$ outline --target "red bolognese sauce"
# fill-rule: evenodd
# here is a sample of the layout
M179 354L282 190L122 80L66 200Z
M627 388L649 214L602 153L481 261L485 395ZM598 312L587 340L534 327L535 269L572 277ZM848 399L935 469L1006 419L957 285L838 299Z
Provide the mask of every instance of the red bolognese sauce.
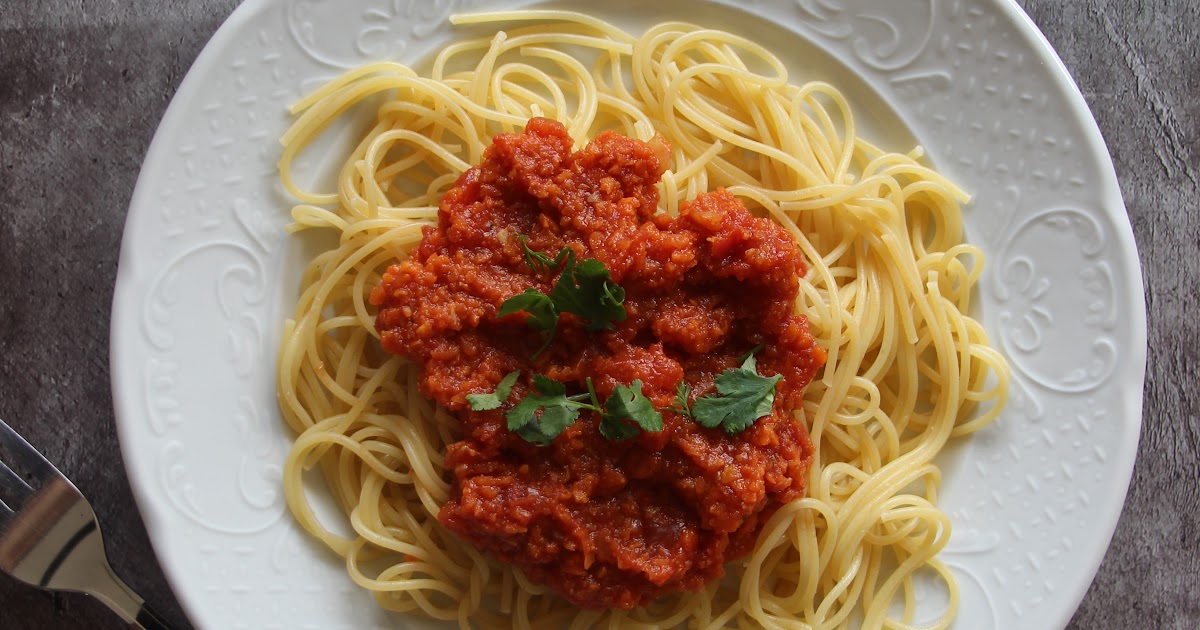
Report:
M754 216L729 192L718 190L681 205L677 218L658 212L657 186L671 153L662 139L643 142L605 131L577 152L563 125L547 119L531 119L523 133L496 135L479 165L465 172L441 200L438 226L427 230L410 259L391 266L371 297L384 347L419 364L421 391L456 414L462 424L461 440L449 445L444 462L453 492L439 514L440 523L479 549L495 554L583 609L632 608L667 593L697 589L723 574L723 564L750 551L763 524L780 506L803 495L813 450L806 428L795 416L802 392L826 359L794 306L805 267L793 238L777 224ZM592 332L574 314L562 314L551 345L532 359L543 339L529 329L522 313L496 317L503 301L531 288L549 294L554 278L528 267L520 235L530 249L552 255L567 246L579 259L598 258L625 292L626 318L607 330ZM636 380L664 418L664 430L611 441L598 432L599 418L588 411L545 447L532 444L507 428L504 412L529 393L534 373L546 375L578 394L589 376L601 398ZM757 368L762 375L781 375L771 413L738 434L707 428L669 409L681 382L696 396L711 390L714 380L758 345ZM504 407L488 411L471 410L466 395L491 391L512 370L522 372Z

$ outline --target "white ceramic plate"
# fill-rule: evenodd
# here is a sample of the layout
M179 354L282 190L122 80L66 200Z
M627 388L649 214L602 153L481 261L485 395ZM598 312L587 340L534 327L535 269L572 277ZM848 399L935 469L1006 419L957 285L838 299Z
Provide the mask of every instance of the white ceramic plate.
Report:
M975 195L966 211L969 238L985 250L989 263L979 291L982 320L1015 369L1012 399L1000 420L946 453L944 501L956 529L943 558L958 573L963 600L956 628L1040 630L1065 627L1100 563L1123 503L1139 435L1145 355L1145 316L1138 257L1107 150L1078 90L1049 46L1021 10L1008 0L775 0L710 2L613 0L588 9L631 29L666 18L708 23L755 36L790 62L794 81L824 78L846 89L867 135L894 150L906 150L919 140L935 165ZM148 152L129 213L120 259L112 326L112 374L121 443L131 481L160 561L194 624L201 630L408 627L416 621L380 612L348 579L336 557L305 539L285 510L278 477L289 439L275 406L273 377L279 325L291 309L305 252L282 232L290 205L276 183L277 140L289 122L284 107L345 68L382 57L415 63L457 36L444 19L450 12L527 4L520 0L249 0L233 14L200 55L172 102ZM942 595L933 590L923 597L924 610L937 611Z

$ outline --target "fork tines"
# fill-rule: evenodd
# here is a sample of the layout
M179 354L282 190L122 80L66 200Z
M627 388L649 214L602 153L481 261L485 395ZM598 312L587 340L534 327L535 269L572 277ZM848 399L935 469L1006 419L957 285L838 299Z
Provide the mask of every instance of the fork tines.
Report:
M19 508L21 503L33 493L33 488L21 473L29 475L37 481L45 482L54 477L64 476L35 449L4 421L0 419L0 505L5 509L0 512L11 512Z

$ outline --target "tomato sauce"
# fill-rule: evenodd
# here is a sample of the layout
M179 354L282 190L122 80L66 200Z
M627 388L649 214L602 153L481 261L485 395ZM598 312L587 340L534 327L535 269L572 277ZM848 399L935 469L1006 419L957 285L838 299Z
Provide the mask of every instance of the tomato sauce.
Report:
M422 392L455 413L462 423L461 440L448 446L445 466L454 491L439 513L440 523L470 543L518 567L580 608L633 608L666 593L697 589L723 574L723 564L750 551L763 524L781 505L803 496L813 449L803 422L795 418L803 390L826 360L794 306L805 267L793 238L776 223L752 216L734 196L721 189L682 205L678 218L658 212L658 184L671 152L660 137L646 143L605 131L576 153L562 124L533 118L523 133L497 135L478 166L466 171L441 200L438 227L429 228L410 259L391 266L372 296L384 348L418 363ZM563 314L553 343L535 360L530 359L544 339L524 324L526 313L496 317L503 301L531 287L549 295L555 278L528 268L518 235L526 235L529 248L553 256L563 247L602 262L625 291L627 318L610 330L590 333L575 315ZM533 445L507 429L504 413L529 393L532 374L544 373L579 394L590 375L602 401L619 385L641 379L644 393L664 415L664 430L620 441L606 440L598 431L599 418L587 411L547 447ZM758 373L781 376L772 413L734 436L668 410L681 381L691 385L694 398L711 391L714 379L759 344ZM505 406L493 411L471 411L465 395L491 392L508 372L522 372Z

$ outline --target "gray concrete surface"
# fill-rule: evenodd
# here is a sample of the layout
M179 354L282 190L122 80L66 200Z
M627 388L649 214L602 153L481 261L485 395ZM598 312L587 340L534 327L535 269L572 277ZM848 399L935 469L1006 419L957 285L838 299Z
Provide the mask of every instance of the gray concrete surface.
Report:
M39 446L91 498L103 522L115 569L181 628L189 628L156 563L125 478L115 433L107 362L110 303L123 221L143 154L171 96L203 44L238 3L234 0L0 0L0 299L0 415ZM1197 270L1200 266L1200 168L1200 4L1189 0L1020 0L1060 54L1088 100L1112 153L1141 255L1149 312L1150 351L1141 447L1129 494L1112 547L1069 628L1200 628L1200 493L1200 401ZM101 605L83 596L44 594L0 574L0 629L114 629L125 627Z

